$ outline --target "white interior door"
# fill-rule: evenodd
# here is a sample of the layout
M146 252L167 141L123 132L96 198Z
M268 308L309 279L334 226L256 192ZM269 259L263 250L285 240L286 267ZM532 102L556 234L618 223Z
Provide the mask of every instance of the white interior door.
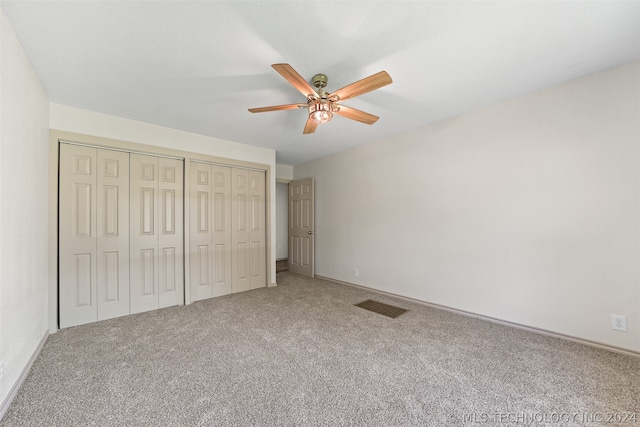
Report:
M97 149L97 294L98 320L102 320L129 314L129 153L101 149Z
M63 328L98 321L97 305L97 270L96 211L96 168L97 150L93 148L64 144L60 144L59 206L59 298L60 326Z
M314 244L315 240L314 209L314 183L313 178L307 178L305 179L293 181L289 183L289 246L288 267L289 271L309 277L314 277Z

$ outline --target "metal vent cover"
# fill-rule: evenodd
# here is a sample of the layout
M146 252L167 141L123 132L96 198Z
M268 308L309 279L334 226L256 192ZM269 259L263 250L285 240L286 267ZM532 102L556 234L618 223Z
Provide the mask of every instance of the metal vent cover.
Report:
M372 300L367 300L360 303L354 305L361 308L383 315L392 318L396 318L408 310L398 307L392 306L387 304Z

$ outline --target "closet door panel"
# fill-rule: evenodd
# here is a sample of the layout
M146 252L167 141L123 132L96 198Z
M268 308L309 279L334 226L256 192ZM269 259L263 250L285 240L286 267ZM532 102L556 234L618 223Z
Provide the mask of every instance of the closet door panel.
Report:
M98 149L97 156L97 290L98 321L129 314L129 153Z
M254 289L266 286L266 244L265 211L266 207L265 198L265 173L261 171L249 171L249 217L250 259L251 270L250 277L250 288Z
M224 295L231 293L232 288L231 233L231 168L223 166L192 162L190 170L190 267L191 296L193 301Z
M159 200L159 233L158 237L159 273L159 308L184 304L184 276L183 261L184 257L183 210L183 174L184 162L180 160L164 158L158 158L159 174L158 188Z
M232 293L232 267L231 246L232 242L231 217L231 168L227 167L214 165L212 168L212 198L211 202L212 210L212 243L213 247L212 254L211 282L213 287L213 296L220 296Z
M62 328L98 321L97 303L97 264L96 217L96 165L97 149L67 144L60 144L59 207L59 292L60 324Z
M232 236L232 290L234 293L252 289L251 284L251 254L250 221L250 211L249 170L237 169L233 168L231 172L232 174Z
M190 248L189 246L191 300L196 301L212 297L213 293L210 270L212 243L212 217L211 208L212 166L207 164L192 162L190 168L190 193L189 197L190 205Z
M136 313L159 308L159 274L158 233L159 228L158 173L158 157L136 154L130 154L130 165L130 313Z

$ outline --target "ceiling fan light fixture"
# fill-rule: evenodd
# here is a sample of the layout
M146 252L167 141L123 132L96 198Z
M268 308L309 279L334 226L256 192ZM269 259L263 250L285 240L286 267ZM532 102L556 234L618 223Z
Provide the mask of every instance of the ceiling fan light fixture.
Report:
M309 102L309 119L319 124L326 123L331 120L333 116L332 107L332 103L325 98L320 98Z

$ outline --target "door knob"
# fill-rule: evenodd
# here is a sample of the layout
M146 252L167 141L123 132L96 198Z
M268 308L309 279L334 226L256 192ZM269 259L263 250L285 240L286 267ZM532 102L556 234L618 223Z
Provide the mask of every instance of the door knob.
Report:
M308 231L309 236L310 235L313 235L314 233L314 231Z

